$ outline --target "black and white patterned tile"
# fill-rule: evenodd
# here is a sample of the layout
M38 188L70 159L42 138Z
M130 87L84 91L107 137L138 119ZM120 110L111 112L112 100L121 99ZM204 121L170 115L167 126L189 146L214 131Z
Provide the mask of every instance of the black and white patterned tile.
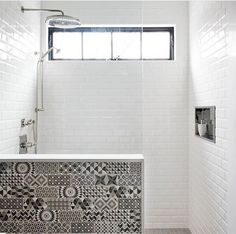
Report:
M10 186L0 186L0 198L11 198L11 193L12 191Z
M110 174L129 174L130 166L128 162L109 162L106 168L107 173Z
M58 199L49 199L46 201L47 207L48 209L53 210L70 210L71 208L71 201L68 199L64 198L60 198Z
M11 174L0 174L0 185L3 186L24 186L24 177L23 175Z
M128 210L121 210L115 209L117 210L109 210L105 211L105 220L109 222L129 222L130 220L130 211Z
M59 165L59 173L64 174L76 174L81 173L81 163L79 162L60 162Z
M55 162L35 162L35 174L58 174L59 170L59 163Z
M42 210L47 208L47 202L46 204L45 199L41 198L27 198L24 202L23 207L25 210L29 210L33 209L34 210Z
M34 163L32 162L33 163L25 162L15 162L17 163L12 163L12 174L34 174Z
M119 209L141 209L141 199L119 199L119 203L118 205Z
M118 200L115 198L98 198L98 200L97 198L95 202L94 205L95 203L95 208L98 210L112 210L117 209L118 205Z
M75 198L75 200L74 198L72 202L71 200L71 208L74 209L86 210L89 209L94 209L95 205L94 207L95 199L91 198Z
M119 233L119 227L118 223L114 221L115 222L96 222L95 225L95 231L96 233L105 234L110 233L108 234L113 233L117 233L115 234Z
M99 186L95 186L91 185L93 186L80 186L79 188L80 194L79 192L79 197L90 197L94 198L103 197L107 197L108 195L108 193L109 187Z
M47 231L47 223L45 222L24 222L24 233L46 233Z
M17 222L24 221L35 221L36 215L36 211L32 210L4 210L0 211L0 221L13 221Z
M92 222L83 222L81 223L72 223L71 226L72 233L94 233L94 223Z
M0 227L1 233L22 233L24 230L24 223L20 222L0 222Z
M73 175L72 178L72 185L83 186L91 186L95 185L95 176L91 174L92 175L79 174L75 174L77 175Z
M141 228L141 222L120 222L122 223L118 223L119 229L119 233L128 233L126 234L135 233L139 233L141 234L142 229Z
M0 174L11 174L11 172L12 164L9 162L0 162Z
M0 230L7 233L107 233L141 233L141 197L142 199L141 175L142 165L138 162L86 162L28 162L0 163Z
M106 219L106 211L103 210L103 211L95 209L91 209L93 210L84 210L83 213L83 218L82 218L84 222L99 221L105 221Z
M106 171L107 163L105 162L83 162L81 165L81 172L88 175L91 174L101 174L106 173Z
M39 198L59 198L59 187L55 186L57 187L49 186L51 187L35 187L35 196Z
M36 211L34 210L11 210L10 213L10 219L13 221L35 221L36 217Z
M25 174L24 181L25 185L30 186L46 186L48 182L48 180L47 176L43 175L44 174L39 174L35 175L27 174L26 176Z
M81 222L83 220L84 212L81 210L60 210L59 213L58 218L60 222Z
M58 175L48 175L48 186L67 186L67 185L69 186L71 182L70 181L70 175L62 175L56 174Z
M74 186L61 186L59 190L60 197L63 198L73 198L80 197L80 191L78 187Z
M141 175L134 175L128 174L130 175L124 174L123 175L119 175L119 177L118 182L119 180L119 185L124 186L141 186Z
M51 222L51 223L47 225L47 233L72 233L71 230L71 224L67 222Z
M132 162L128 163L130 164L130 174L134 174L141 175L142 173L142 163L140 162Z
M130 210L130 221L135 222L141 222L141 210L139 209L135 209L137 210Z
M129 198L141 198L142 195L142 191L141 186L129 186L128 190L129 196Z
M0 210L0 222L7 221L11 221L12 220L11 215L11 210Z
M98 185L118 185L118 175L113 175L103 174L101 175L95 175L95 184Z
M17 198L28 198L28 197L30 198L35 197L35 189L33 187L25 186L12 186L11 191L11 197L14 198L14 197Z
M45 222L55 222L53 221L57 222L58 220L58 211L46 209L47 210L38 210L36 213L36 221Z
M15 199L4 198L0 199L0 209L23 209L23 199Z
M123 186L109 186L107 190L107 197L125 198L130 198L131 196L129 192L129 187Z

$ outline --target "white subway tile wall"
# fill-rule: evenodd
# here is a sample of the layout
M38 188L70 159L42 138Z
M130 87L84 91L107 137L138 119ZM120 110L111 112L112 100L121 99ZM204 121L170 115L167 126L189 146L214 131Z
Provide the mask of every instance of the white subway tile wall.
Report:
M169 64L153 64L155 63L144 64L143 87L143 150L145 158L145 195L146 207L145 220L149 228L183 228L188 226L188 157L187 152L188 132L187 128L188 124L187 111L188 102L187 97L187 67L179 62Z
M66 61L62 62L47 62L44 67L45 73L45 111L39 114L40 120L39 143L39 153L138 153L142 152L142 85L141 81L142 75L141 63L131 62L120 62L122 63L92 61L86 62L79 62Z
M191 54L190 67L191 72L189 90L190 100L189 108L190 130L189 165L190 187L190 227L193 234L211 234L215 233L222 234L227 233L227 181L228 163L227 144L227 123L228 119L227 112L228 105L227 104L227 84L228 78L227 73L228 69L227 40L227 23L228 25L227 10L224 2L214 2L201 1L199 2L191 2L189 7L190 23L190 52ZM216 104L216 145L194 136L194 106L211 106Z
M82 24L141 24L176 25L176 61L140 62L116 62L112 61L102 62L45 62L45 112L40 113L40 121L39 152L45 153L144 153L146 174L145 175L145 228L167 228L176 227L183 228L188 227L188 144L188 97L187 87L188 57L188 2L122 2L73 2L73 9L65 2L44 1L43 6L49 8L63 8L66 13L80 18ZM46 30L42 26L42 35Z
M176 28L176 61L143 62L143 151L145 159L145 223L147 228L183 228L188 227L188 146L188 81L188 2L160 2L149 2L143 5L143 24L159 23L168 24L175 24Z
M39 51L40 34L40 21L39 14L23 14L20 9L20 8L23 3L19 1L1 1L0 4L0 153L19 153L19 135L30 132L28 137L32 137L30 130L22 130L20 127L20 120L23 118L34 118L35 96L35 63L36 59L34 55L34 51ZM39 2L34 2L32 3L27 3L27 6L39 6Z

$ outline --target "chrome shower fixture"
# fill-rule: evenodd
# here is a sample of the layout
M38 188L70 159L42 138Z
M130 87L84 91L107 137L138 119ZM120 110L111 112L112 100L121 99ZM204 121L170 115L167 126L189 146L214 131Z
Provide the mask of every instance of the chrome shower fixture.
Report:
M40 56L39 60L43 60L52 50L55 50L56 53L59 53L61 50L55 47L52 47L49 49L44 53Z
M45 23L48 23L49 26L59 28L75 28L80 26L81 25L80 20L71 16L65 15L63 11L62 10L50 9L42 9L28 8L24 8L22 5L21 10L23 14L26 11L32 11L49 12L55 12L59 13L55 15L51 15L46 18Z
M56 53L59 53L60 51L61 50L55 47L50 47L46 52L42 53L35 53L35 55L37 55L39 54L40 56L37 63L37 67L36 86L36 106L35 110L36 114L35 127L35 144L34 142L35 149L35 153L37 153L38 132L38 113L42 111L44 111L44 86L43 67L44 59L48 54L54 50L55 50ZM27 145L24 147L32 147Z
M35 123L35 120L31 119L25 120L27 119L21 119L21 126L22 128L27 127Z

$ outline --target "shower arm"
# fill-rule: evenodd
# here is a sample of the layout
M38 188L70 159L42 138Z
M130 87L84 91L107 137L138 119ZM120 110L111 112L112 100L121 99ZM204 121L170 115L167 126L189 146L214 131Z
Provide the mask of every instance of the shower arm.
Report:
M61 10L47 9L43 9L29 8L24 8L22 5L21 10L23 14L25 11L34 11L49 12L58 12L62 14L60 15L64 15L64 12Z

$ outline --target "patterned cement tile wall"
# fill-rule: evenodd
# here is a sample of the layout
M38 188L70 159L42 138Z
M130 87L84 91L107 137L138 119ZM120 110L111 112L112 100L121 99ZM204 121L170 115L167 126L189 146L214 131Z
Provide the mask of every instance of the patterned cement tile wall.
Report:
M11 233L142 233L142 166L141 162L123 162L119 161L107 162L34 162L0 162L0 232Z

